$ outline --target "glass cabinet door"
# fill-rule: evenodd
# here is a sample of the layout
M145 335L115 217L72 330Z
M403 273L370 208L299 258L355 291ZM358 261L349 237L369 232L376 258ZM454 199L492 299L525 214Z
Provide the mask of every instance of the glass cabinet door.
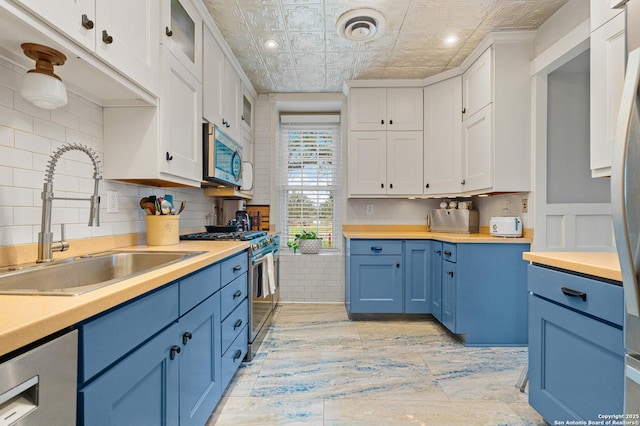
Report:
M202 20L197 10L189 0L165 0L163 10L163 44L200 82L202 79Z

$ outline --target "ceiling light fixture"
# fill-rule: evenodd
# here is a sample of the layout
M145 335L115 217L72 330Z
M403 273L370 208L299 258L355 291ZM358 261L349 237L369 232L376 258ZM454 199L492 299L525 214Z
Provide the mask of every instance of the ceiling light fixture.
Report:
M383 15L376 10L363 8L365 9L357 9L346 12L339 17L336 23L336 28L339 36L345 39L356 42L366 42L371 41L381 36L384 30L386 21Z
M444 41L445 44L451 46L449 45L454 45L459 39L456 35L450 35L445 38Z
M279 46L278 42L272 39L269 39L264 42L265 49L266 48L272 50L274 50L278 48Z
M23 43L21 46L25 55L35 61L35 68L28 71L23 80L21 92L22 97L39 107L45 109L54 109L66 105L68 101L67 96L66 87L60 78L53 71L53 66L59 66L64 64L66 60L66 56L60 52L52 48L38 44L32 43Z

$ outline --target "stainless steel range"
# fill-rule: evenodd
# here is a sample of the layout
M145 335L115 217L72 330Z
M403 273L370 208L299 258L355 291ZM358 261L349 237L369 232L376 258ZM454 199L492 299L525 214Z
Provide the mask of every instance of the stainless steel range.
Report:
M241 231L237 232L204 232L181 235L179 239L186 240L217 241L224 240L234 240L247 241L251 244L248 251L249 261L248 281L249 307L249 333L248 338L249 348L247 353L246 360L251 361L260 344L264 338L273 320L274 313L280 298L279 277L279 236L275 234L269 234L265 231ZM273 286L268 285L268 269L271 256L273 260Z

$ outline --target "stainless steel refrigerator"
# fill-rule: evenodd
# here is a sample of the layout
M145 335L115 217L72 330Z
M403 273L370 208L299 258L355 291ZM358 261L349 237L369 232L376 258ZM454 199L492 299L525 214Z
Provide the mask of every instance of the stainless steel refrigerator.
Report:
M618 117L614 145L611 185L614 229L616 243L622 274L626 308L625 323L625 412L629 421L639 421L640 412L640 234L640 95L638 91L640 78L640 0L629 0L626 4L627 33L626 38L628 56L624 85Z

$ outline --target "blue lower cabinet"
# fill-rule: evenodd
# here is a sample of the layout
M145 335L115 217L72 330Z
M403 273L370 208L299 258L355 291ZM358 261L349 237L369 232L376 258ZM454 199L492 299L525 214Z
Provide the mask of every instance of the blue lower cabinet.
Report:
M222 358L222 384L223 390L229 384L233 376L241 364L247 352L248 346L247 332L248 334L247 326L245 326L223 355Z
M89 426L142 425L177 425L179 420L179 376L180 362L176 354L175 336L179 325L175 323L159 334L107 371L97 379L79 390L79 423Z
M442 321L442 242L438 241L431 241L431 253L430 268L431 272L430 283L431 288L430 301L430 312L437 320Z
M220 398L222 392L220 338L220 293L216 293L179 320L179 333L176 337L177 344L182 348L178 357L180 362L180 425L204 425Z
M441 323L451 331L457 332L456 322L457 314L456 316L457 306L456 263L446 261L442 261L441 296Z
M431 278L432 274L431 270L432 266L431 261L431 241L419 240L405 242L404 263L404 288L405 292L404 299L404 313L429 313L431 300Z
M403 313L403 302L402 255L359 255L351 257L351 313Z
M529 265L529 289L535 293L529 294L529 403L550 424L572 420L586 424L590 421L603 421L599 416L609 413L623 414L625 368L622 324L615 324L598 317L599 313L616 310L620 312L624 311L622 288L614 284L595 281L585 277ZM566 288L584 293L584 299L571 294ZM543 295L536 294L539 290Z

